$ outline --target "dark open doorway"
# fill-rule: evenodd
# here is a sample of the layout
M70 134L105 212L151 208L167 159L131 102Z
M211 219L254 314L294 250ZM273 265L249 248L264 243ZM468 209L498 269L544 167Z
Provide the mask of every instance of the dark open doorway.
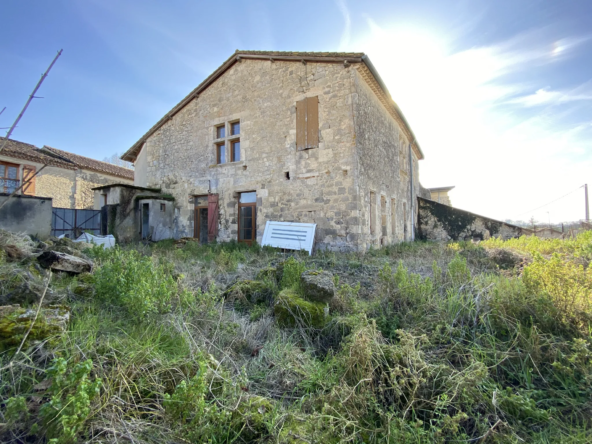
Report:
M141 235L142 239L149 239L150 235L149 230L149 207L150 207L148 203L144 203L142 206L142 224Z

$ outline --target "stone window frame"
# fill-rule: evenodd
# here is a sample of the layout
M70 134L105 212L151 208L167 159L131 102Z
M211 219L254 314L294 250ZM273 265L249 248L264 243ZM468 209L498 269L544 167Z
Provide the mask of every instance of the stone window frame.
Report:
M382 193L380 195L380 238L384 238L388 237L388 219L387 215L388 213L387 203L387 199L386 194Z
M390 203L391 205L391 235L396 238L396 205L397 201L396 197L391 197Z
M237 163L243 160L242 145L241 148L239 159L234 159L233 144L237 142L240 143L240 139L242 134L242 129L241 118L237 119L230 119L214 125L213 130L213 140L215 152L216 164L221 165L231 163ZM239 124L239 134L232 134L233 124L237 123ZM224 137L218 137L219 128L224 128ZM221 148L224 145L224 160L222 163Z
M376 235L377 226L376 225L377 213L376 215L377 207L377 194L374 190L370 190L369 197L369 216L370 214L369 221L369 231L371 236Z

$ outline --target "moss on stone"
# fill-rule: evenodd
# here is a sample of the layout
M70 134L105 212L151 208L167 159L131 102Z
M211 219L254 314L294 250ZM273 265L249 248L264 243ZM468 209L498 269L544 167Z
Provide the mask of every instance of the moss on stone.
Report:
M223 294L224 298L228 300L242 301L254 304L259 304L272 299L272 292L268 285L261 281L245 280L244 281L240 281L230 286Z
M274 282L278 283L280 281L281 277L279 274L278 268L277 267L267 266L269 267L264 268L258 272L257 276L256 274L256 279L260 281L265 281L265 280Z
M36 310L23 308L18 305L0 306L0 350L4 350L19 345L34 319ZM63 331L69 319L70 311L69 307L63 306L49 306L42 308L27 338L27 342L38 340L42 340L59 333Z
M316 302L311 302L301 298L295 290L291 289L284 289L277 295L274 307L274 311L278 324L282 327L286 327L293 328L299 326L318 328L323 328L328 319L325 315L325 304Z
M453 208L453 207L435 202L426 200L420 200L420 211L426 211L434 217L442 226L451 239L458 240L461 234L464 231L473 224L477 216L471 213ZM421 223L418 229L418 238L422 239L426 239L426 233L421 233Z

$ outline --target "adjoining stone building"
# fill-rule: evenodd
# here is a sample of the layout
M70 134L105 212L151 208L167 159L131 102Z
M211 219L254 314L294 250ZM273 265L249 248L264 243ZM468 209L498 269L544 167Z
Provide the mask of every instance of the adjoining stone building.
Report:
M428 188L430 195L430 199L436 202L450 206L452 206L451 201L449 194L450 191L456 187L453 186L448 186L446 187Z
M148 131L121 158L135 164L135 186L160 190L174 200L169 225L172 236L226 241L234 239L243 242L261 241L266 220L317 223L316 248L361 250L413 239L417 212L416 196L430 196L419 184L418 163L424 156L412 130L367 56L362 53L340 53L237 51ZM140 208L136 206L134 215L139 218ZM150 215L156 211L146 203Z
M32 177L31 181L22 188L18 194L52 199L53 207L79 209L92 209L94 205L94 187L114 183L124 183L133 184L134 176L133 170L92 159L72 153L46 146L40 149L30 144L10 139L0 153L0 193L9 194L20 187L22 182ZM0 147L5 139L0 137Z

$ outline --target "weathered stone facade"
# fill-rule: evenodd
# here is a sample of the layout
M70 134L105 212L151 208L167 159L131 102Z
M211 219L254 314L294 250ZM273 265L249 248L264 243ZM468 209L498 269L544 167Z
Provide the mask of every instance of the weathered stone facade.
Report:
M228 68L214 81L142 140L141 150L125 153L124 159L136 162L136 185L158 188L175 197L174 237L192 237L194 233L194 196L213 194L219 195L219 242L238 238L238 197L241 192L257 191L257 238L260 242L267 220L317 223L316 248L364 250L371 247L412 238L412 200L420 190L417 163L421 152L408 135L412 134L377 95L389 93L376 91L377 82L364 63L337 63L250 59L241 59ZM296 144L296 102L315 95L318 99L319 144L315 149L298 150ZM240 120L241 161L216 164L215 126ZM376 227L371 227L371 206ZM371 192L376 203L370 205Z
M114 234L118 241L123 243L138 241L142 239L148 239L156 241L173 237L173 221L175 210L173 197L162 195L159 189L144 188L125 184L114 184L94 188L95 198L94 208L102 210L101 216L102 220L102 234ZM144 206L146 206L147 214L143 214ZM143 217L147 219L143 226Z
M95 170L82 167L74 162L57 156L51 151L40 149L26 143L10 140L7 148L0 155L0 162L18 166L18 180L22 182L25 168L32 168L39 173L34 177L33 186L28 189L30 195L52 199L54 207L61 208L90 209L94 207L94 193L93 188L103 185L118 183L133 184L133 172L101 162L75 155L78 159L82 158L93 164L109 168L128 172L127 177L108 174ZM45 168L41 169L46 164Z
M504 239L513 238L531 234L533 231L478 215L426 199L418 198L419 213L418 218L417 235L419 239L436 241L485 240L495 236Z

